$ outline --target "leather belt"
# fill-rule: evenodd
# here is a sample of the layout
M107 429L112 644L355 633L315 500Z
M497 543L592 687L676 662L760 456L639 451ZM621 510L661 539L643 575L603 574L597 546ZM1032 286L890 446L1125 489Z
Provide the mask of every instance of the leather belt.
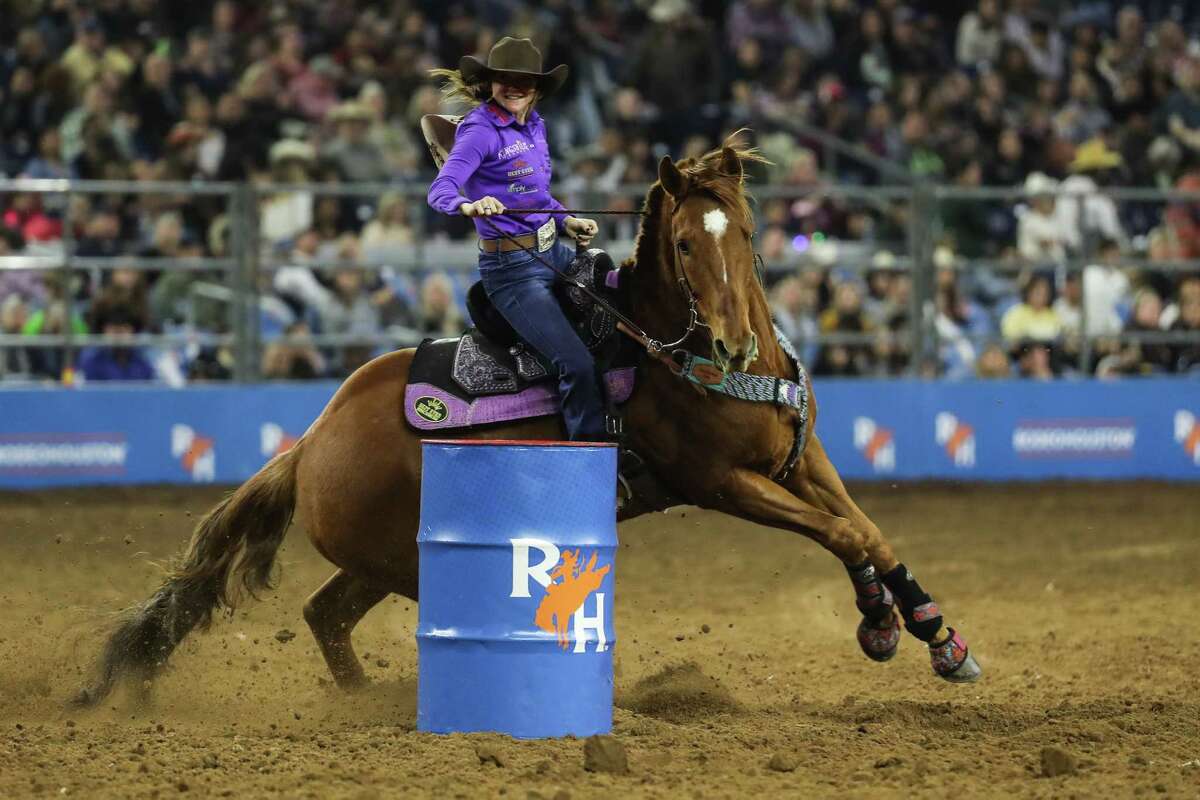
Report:
M480 239L480 249L486 253L504 253L522 250L527 250L538 253L550 250L556 242L557 234L555 222L551 219L546 221L537 231L529 234L507 238Z
M520 236L516 236L511 239L480 239L480 249L485 253L510 252L524 249L538 251L538 237L535 233Z

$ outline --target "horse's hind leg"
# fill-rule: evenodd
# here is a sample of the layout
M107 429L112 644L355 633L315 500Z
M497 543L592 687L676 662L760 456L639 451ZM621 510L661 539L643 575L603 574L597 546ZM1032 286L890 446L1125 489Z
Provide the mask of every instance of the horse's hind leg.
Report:
M304 607L304 617L315 637L328 666L337 684L346 690L366 684L366 676L352 646L351 635L354 628L367 612L385 598L391 592L340 569L310 596Z
M861 561L844 561L857 593L857 606L864 616L857 633L863 651L874 660L887 660L895 653L899 633L892 606L898 605L908 631L929 646L933 670L941 677L954 682L972 681L979 677L980 669L959 633L945 626L939 607L895 555L876 525L862 512L846 490L836 470L826 455L818 438L814 436L805 451L802 463L787 486L805 501L848 521L860 535L865 556Z

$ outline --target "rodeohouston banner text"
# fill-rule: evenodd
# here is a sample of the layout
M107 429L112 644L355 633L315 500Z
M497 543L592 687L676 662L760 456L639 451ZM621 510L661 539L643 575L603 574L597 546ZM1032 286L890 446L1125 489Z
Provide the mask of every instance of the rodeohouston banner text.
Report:
M894 479L1025 480L1060 478L1200 480L1200 381L1167 379L1037 382L998 381L960 383L817 379L817 433L834 464L847 479ZM189 387L185 389L89 387L71 390L0 389L0 488L113 483L236 483L244 480L301 436L337 388L333 383ZM370 469L371 453L363 453L363 469Z

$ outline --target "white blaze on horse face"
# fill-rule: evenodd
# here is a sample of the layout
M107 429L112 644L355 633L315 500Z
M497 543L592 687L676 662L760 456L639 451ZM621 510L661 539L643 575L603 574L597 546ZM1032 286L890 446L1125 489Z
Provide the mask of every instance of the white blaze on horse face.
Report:
M713 209L703 214L703 222L705 230L711 234L717 241L718 247L718 251L721 255L723 271L723 278L724 282L728 283L727 269L723 253L720 249L720 241L727 229L728 225L728 219L724 212L720 209Z

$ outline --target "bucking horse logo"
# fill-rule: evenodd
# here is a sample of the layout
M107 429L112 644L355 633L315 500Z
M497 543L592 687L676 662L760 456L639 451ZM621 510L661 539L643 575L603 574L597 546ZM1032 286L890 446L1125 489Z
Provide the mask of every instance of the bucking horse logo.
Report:
M539 605L535 615L535 625L543 631L556 633L558 644L564 650L570 646L569 627L573 616L583 605L585 601L601 584L611 565L605 565L596 570L597 554L593 553L586 566L581 569L579 555L581 550L563 551L558 565L549 573L551 581L546 588L546 594Z

